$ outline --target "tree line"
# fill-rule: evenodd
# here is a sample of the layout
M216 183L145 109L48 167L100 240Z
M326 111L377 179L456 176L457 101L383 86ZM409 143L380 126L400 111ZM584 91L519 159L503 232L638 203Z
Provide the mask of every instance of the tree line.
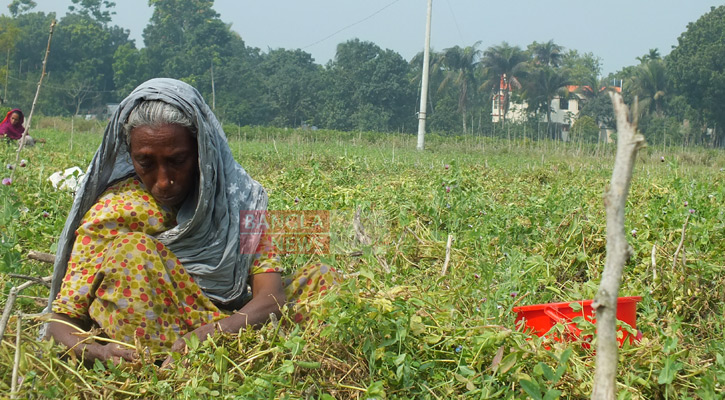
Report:
M422 52L409 61L394 51L355 38L337 45L335 58L324 65L317 64L311 55L301 50L275 49L266 52L246 45L213 8L213 0L148 0L154 14L143 32L144 47L138 48L126 29L110 24L115 4L108 0L73 0L68 13L58 21L46 69L48 73L37 109L44 115L104 114L108 104L117 103L136 86L151 77L175 77L197 87L223 122L233 124L415 133L423 57ZM479 42L464 47L456 46L431 53L427 130L443 134L501 135L520 130L539 133L536 137L559 138L560 127L551 119L552 101L575 96L582 101L579 117L570 129L569 139L593 142L601 139L601 130L614 127L613 111L606 91L614 86L620 87L627 103L639 99L639 127L651 144L725 146L725 106L725 6L719 6L688 25L669 55L663 57L656 48L638 58L639 63L602 77L601 60L593 54L565 48L551 41L531 43L524 48L504 42L482 49ZM4 105L29 109L42 66L50 24L56 14L35 11L33 0L12 0L8 15L0 15L0 55L6 55L6 63L0 67L0 79L5 80L0 98ZM525 104L524 118L512 119L511 104ZM504 115L495 124L491 118L494 96Z

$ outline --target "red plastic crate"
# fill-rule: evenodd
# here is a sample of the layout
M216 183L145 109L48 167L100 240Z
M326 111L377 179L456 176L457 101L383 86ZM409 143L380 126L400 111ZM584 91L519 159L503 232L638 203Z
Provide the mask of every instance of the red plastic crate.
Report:
M542 304L514 307L513 311L517 313L516 322L518 326L519 321L524 320L527 330L539 336L545 336L555 324L560 322L565 325L570 336L576 340L587 340L581 337L581 332L571 318L580 316L593 323L596 323L592 310L591 304L594 300L584 300L582 301ZM636 330L636 305L643 297L635 296L633 297L619 297L617 304L617 319L628 324ZM619 329L623 334L619 341L620 347L628 337L631 344L634 339L626 330ZM575 311L570 307L571 303L578 303L582 306L580 311ZM638 330L637 339L641 339L641 334ZM558 341L562 338L553 337Z

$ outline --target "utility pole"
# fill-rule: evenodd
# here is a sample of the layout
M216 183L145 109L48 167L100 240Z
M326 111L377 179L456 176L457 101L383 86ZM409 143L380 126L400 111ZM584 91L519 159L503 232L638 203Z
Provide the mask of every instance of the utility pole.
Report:
M421 96L420 107L418 116L419 120L418 131L417 150L423 151L424 147L424 142L426 119L427 98L429 71L430 46L431 26L432 0L428 0L427 13L426 32L423 64L421 90Z

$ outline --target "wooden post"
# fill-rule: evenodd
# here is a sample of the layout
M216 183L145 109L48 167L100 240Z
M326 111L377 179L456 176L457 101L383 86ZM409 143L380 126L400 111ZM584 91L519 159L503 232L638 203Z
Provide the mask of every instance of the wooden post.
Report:
M643 135L636 133L636 121L629 121L629 110L618 93L611 92L611 96L617 122L617 149L610 187L604 196L607 223L606 262L597 294L592 306L596 313L597 342L596 353L596 363L592 395L592 399L603 400L616 400L616 381L618 345L616 331L616 317L617 301L623 267L632 254L632 247L627 243L624 224L626 200L630 186L633 168L637 151L646 145ZM637 116L636 99L632 115Z
M18 398L17 395L17 387L21 348L22 313L17 313L16 338L16 344L14 357L14 361L11 378L11 398L14 399Z
M18 286L15 286L10 289L3 312L2 316L0 318L0 341L1 341L6 329L12 310L19 293L23 290L35 284L41 283L50 282L52 277L48 275L48 277L41 278L40 282L34 280L26 282Z

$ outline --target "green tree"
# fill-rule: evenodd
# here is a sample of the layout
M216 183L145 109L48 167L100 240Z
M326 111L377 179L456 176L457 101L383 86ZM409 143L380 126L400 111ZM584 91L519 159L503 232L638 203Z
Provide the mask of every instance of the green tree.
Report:
M503 44L490 47L483 53L482 65L487 69L487 79L483 84L485 88L491 88L493 97L503 93L502 103L503 111L503 118L502 122L505 124L507 114L510 107L510 103L511 95L514 89L521 89L522 85L520 79L526 75L527 62L529 61L529 55L518 46L511 46L506 42L501 43Z
M445 72L445 77L439 86L439 90L446 87L451 83L455 84L458 90L458 111L461 115L463 132L468 132L467 125L467 107L474 97L479 85L477 84L476 73L480 60L481 51L477 49L480 42L478 42L473 45L463 48L456 46L444 50L441 59Z
M238 34L232 33L230 44L230 51L233 56L221 58L214 66L216 108L215 112L220 120L233 122L239 125L262 125L269 124L274 118L270 99L271 95L267 91L260 67L263 57L259 49L247 46ZM207 99L211 99L210 75L208 79L204 79L203 85L199 88Z
M56 93L66 101L65 106L66 112L75 115L79 114L82 110L100 110L105 102L113 95L113 55L116 49L112 46L110 30L99 21L94 20L91 16L77 13L69 13L60 20L57 26L52 44L48 67L51 72L48 82L56 88Z
M8 83L6 78L9 78L9 62L11 54L15 48L15 44L20 34L20 30L15 23L14 19L8 17L3 15L4 16L0 16L0 54L6 54L6 64L0 66L0 79L2 79L4 91L0 95L0 104L4 104L7 96L7 87Z
M598 80L598 78L601 74L601 59L590 52L588 53L581 54L576 50L571 49L565 52L562 58L561 67L568 71L573 84L578 85L587 85L591 83L593 77Z
M527 80L527 94L529 110L537 112L542 110L546 113L547 131L552 138L556 138L556 132L552 129L551 112L552 110L551 105L554 97L567 98L569 94L567 88L571 83L570 79L566 70L561 69L548 66L544 66L535 69L531 72Z
M148 79L150 75L147 70L149 64L142 59L143 55L135 46L132 42L119 45L113 55L113 81L119 98L123 98L133 90L138 85Z
M106 0L71 0L73 5L69 6L68 8L71 13L77 13L92 19L105 25L111 21L111 16L115 14L115 11L109 10L116 6L114 2Z
M201 76L208 77L213 63L226 59L231 56L230 47L232 36L228 25L221 21L217 12L212 8L214 0L149 0L149 3L154 9L151 19L143 33L145 48L141 51L149 53L146 57L150 64L149 68L153 74L182 79L195 86L202 85Z
M16 17L20 15L28 12L37 6L36 2L32 0L13 0L8 6L11 16Z
M607 78L599 79L597 75L591 75L582 82L581 82L576 91L582 98L583 105L580 109L580 116L587 116L592 118L599 127L614 128L614 114L609 92L610 88Z
M414 90L409 80L409 64L397 53L391 50L383 50L372 42L366 42L355 39L338 45L335 59L328 64L323 75L323 90L320 98L324 99L319 115L321 125L327 128L345 130L357 129L362 130L374 129L383 131L394 130L412 130L414 123Z
M271 112L275 117L271 124L277 126L298 126L304 122L313 123L314 112L320 85L321 66L315 64L311 55L301 50L289 50L279 49L271 51L263 57L259 67L261 73L264 78L264 84L269 97Z
M429 89L427 97L428 105L427 113L429 117L434 113L435 105L438 99L438 93L429 88L438 88L444 77L444 72L442 66L442 54L431 49L429 56L428 87ZM409 81L420 94L422 80L423 62L424 56L424 52L419 52L409 61Z
M42 67L42 62L48 42L48 35L51 21L55 19L55 13L46 14L42 12L28 12L18 14L11 22L20 30L13 43L14 49L10 52L8 84L6 102L11 103L17 107L25 109L30 108ZM57 102L55 97L41 96L38 105L44 113L53 113L58 110L54 107L48 107L49 104Z
M563 51L563 47L554 43L553 39L543 43L534 42L527 48L533 57L534 64L538 66L546 66L557 67L561 66L562 61L564 57Z
M667 91L667 80L665 64L661 59L654 59L641 64L636 68L634 78L631 89L634 95L638 96L639 102L639 107L642 112L653 112L662 117L665 98Z
M709 138L711 145L721 146L725 145L725 114L723 110L725 103L725 6L714 7L695 22L688 24L687 30L678 37L678 44L666 58L666 66L676 93L682 95L694 109L699 110L706 125L714 131Z
M577 119L573 125L571 131L573 141L581 138L581 140L591 143L599 141L600 130L599 126L595 120L591 116L584 115Z
M650 49L648 53L640 57L636 57L637 60L642 64L644 64L650 61L654 61L662 59L657 48L652 48L654 49Z

